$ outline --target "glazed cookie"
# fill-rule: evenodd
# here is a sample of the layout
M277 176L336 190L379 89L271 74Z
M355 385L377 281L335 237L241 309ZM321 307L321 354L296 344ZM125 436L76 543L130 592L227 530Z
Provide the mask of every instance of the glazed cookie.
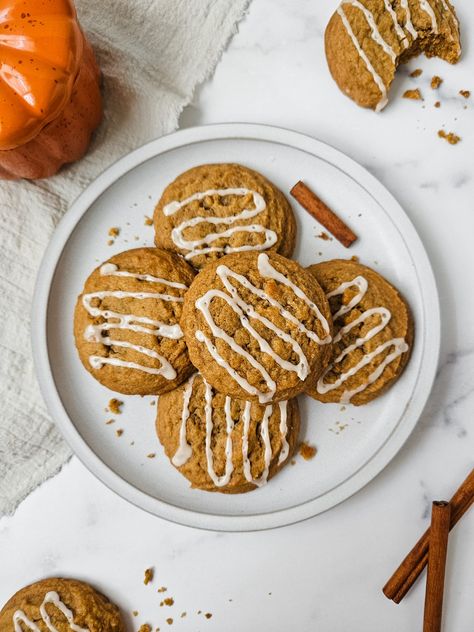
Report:
M125 627L118 608L104 596L85 583L77 580L57 578L51 578L39 581L23 588L11 597L0 612L0 632L25 632L31 630L35 632L125 632Z
M75 311L74 330L76 345L83 365L101 384L119 393L140 395L159 394L171 390L185 380L193 371L179 321L181 316L184 296L194 277L193 269L177 255L155 248L140 248L126 251L114 256L96 269L87 279L82 293L78 298Z
M294 453L300 425L297 400L281 401L276 404L261 405L231 398L215 392L200 374L194 374L184 386L159 398L156 426L158 436L171 462L190 482L192 487L210 491L229 493L244 493L262 486L284 466Z
M192 362L211 386L221 393L240 399L256 401L262 404L291 398L304 390L306 380L317 378L328 364L331 356L331 344L332 323L329 305L321 288L312 275L296 263L275 253L244 252L231 254L208 266L196 276L185 298L181 322Z
M320 401L362 405L381 395L401 374L408 361L413 343L413 323L409 308L397 290L378 273L367 267L349 260L334 260L313 265L308 268L323 288L330 302L335 328L333 362L318 379L312 381L306 393Z
M439 57L451 63L457 63L461 53L459 26L454 9L448 0L343 0L327 25L325 36L326 57L331 74L341 90L359 105L379 111L386 105L388 92L399 64L423 52L428 57Z
M237 164L212 164L198 166L180 175L165 190L154 212L155 245L179 253L196 268L200 268L226 254L235 252L273 250L289 257L293 252L296 234L296 224L290 204L281 192L261 174Z

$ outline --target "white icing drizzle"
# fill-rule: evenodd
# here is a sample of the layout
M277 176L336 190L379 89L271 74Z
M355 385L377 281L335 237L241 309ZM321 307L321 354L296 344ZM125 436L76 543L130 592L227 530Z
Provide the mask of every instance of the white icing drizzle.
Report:
M347 32L351 39L359 55L364 62L373 79L381 93L381 98L375 109L376 113L380 111L388 104L387 89L380 75L377 73L365 52L360 45L353 31L342 6L338 6L337 12L339 15Z
M373 15L359 0L342 0L342 4L349 4L357 8L362 11L369 26L372 34L371 37L384 51L392 60L395 65L397 55L393 49L382 36L378 28Z
M385 7L392 19L393 25L399 40L405 49L410 45L403 29L400 25L398 21L396 13L391 4L391 0L384 0Z
M415 28L412 22L410 9L408 4L409 0L400 0L400 4L405 12L405 27L415 41L418 37L418 33Z
M260 428L261 437L264 443L264 470L258 479L254 479L251 472L251 464L248 455L248 437L249 431L251 406L250 402L246 402L242 419L244 425L242 443L243 467L244 475L247 481L259 487L263 486L268 480L269 467L272 459L272 451L269 433L269 421L273 409L272 405L266 405Z
M202 378L205 388L205 396L204 410L206 434L205 439L205 449L208 474L216 487L223 487L229 483L234 469L233 461L232 438L235 423L232 418L231 407L232 400L229 396L225 398L224 409L226 421L225 469L222 477L216 474L213 463L212 440L213 423L212 419L213 407L212 409L213 392L212 387ZM248 438L251 416L251 403L246 401L242 415L242 446L243 470L246 480L259 487L267 482L270 464L273 456L269 433L269 421L273 412L273 405L268 403L265 407L260 427L260 432L264 445L264 469L259 479L253 479L251 472L251 465L248 456ZM184 465L192 456L192 448L187 441L186 434L186 425L190 414L189 405L193 390L196 373L189 380L184 388L180 430L179 435L179 444L176 452L172 459L172 463L177 467ZM288 428L287 415L287 400L279 403L281 447L278 462L280 464L287 459L289 452L289 445L287 439Z
M208 473L216 487L223 487L229 483L233 471L232 450L232 433L234 426L230 409L231 401L229 397L225 397L225 406L224 406L226 421L226 439L225 454L226 460L225 467L225 471L223 475L219 477L214 470L212 449L211 445L213 425L212 418L212 402L213 394L211 386L205 381L205 408L206 430L205 448Z
M438 25L435 13L429 1L430 0L419 0L420 8L430 17L432 25L433 30L436 34L439 32Z
M384 329L391 320L391 312L384 307L375 307L365 311L352 321L342 327L334 338L334 343L338 342L352 329L375 315L379 316L379 323L373 327L362 337L357 338L355 342L345 347L321 376L317 383L317 390L321 395L338 388L380 354L393 346L393 351L387 355L377 368L370 374L367 381L353 390L345 390L341 397L340 404L348 404L354 395L363 391L380 377L387 366L402 354L408 351L409 347L403 338L394 338L381 344L373 351L365 355L356 365L340 375L334 382L324 382L325 378L329 372L349 354L361 347ZM341 295L350 287L358 287L358 292L347 305L343 305L333 316L335 320L349 312L360 303L368 288L368 282L363 276L357 276L351 281L342 283L334 290L326 295L328 299L337 295Z
M70 628L73 632L90 632L88 628L83 628L74 623L74 617L73 613L61 600L57 592L53 591L49 591L45 596L40 608L40 613L44 623L50 632L58 632L57 628L53 626L49 615L46 610L46 606L49 602L58 608L67 620ZM29 629L35 632L41 632L40 628L26 616L22 610L16 610L13 616L14 632L22 632L20 622L24 623Z
M219 353L216 347L201 329L195 332L196 339L205 344L209 353L218 364L225 369L238 384L251 395L258 396L260 403L267 403L272 399L276 390L276 384L263 365L257 360L231 336L216 324L210 310L211 301L216 297L225 301L238 316L242 325L257 342L261 351L267 354L284 370L296 373L301 380L305 380L309 373L308 361L298 342L268 319L256 311L253 306L245 302L240 296L237 288L229 281L231 277L253 294L278 309L281 315L309 339L319 344L328 344L331 340L329 324L318 308L301 289L274 268L270 263L268 256L263 253L258 256L258 269L261 277L273 279L291 289L297 297L304 301L317 317L327 335L322 339L314 332L309 330L282 305L263 290L256 287L244 276L236 273L224 265L218 266L216 272L228 293L215 289L211 289L195 301L195 305L202 313L214 337L223 340L233 351L246 359L261 375L267 386L267 392L261 391L252 385L234 369ZM255 329L250 322L250 318L260 321L279 338L290 345L299 359L297 364L287 361L276 353L271 346Z
M243 188L228 188L226 189L210 189L203 192L198 192L181 201L173 201L163 207L163 212L165 216L173 215L181 209L194 201L198 201L210 196L217 195L222 197L231 195L240 196L252 195L254 208L247 208L236 214L224 217L197 216L184 221L172 230L171 237L174 243L178 248L189 251L184 258L188 260L200 255L215 252L229 253L256 250L265 250L272 247L276 243L278 238L276 233L260 224L238 224L238 222L256 217L264 211L266 207L265 199L258 192ZM229 237L237 232L262 233L265 238L263 243L255 245L246 245L238 247L232 247L228 245L223 247L211 246L211 244L219 239ZM184 239L183 233L186 229L204 223L214 225L228 225L232 227L222 232L211 232L201 239L191 240Z
M178 323L171 325L142 316L121 313L110 310L106 310L92 306L92 300L96 298L101 299L112 297L119 299L132 298L143 300L149 299L170 302L183 302L183 297L161 293L117 291L101 291L85 294L82 298L82 303L87 312L94 317L101 317L108 321L97 325L88 325L84 332L84 337L87 341L100 343L107 346L119 347L132 349L138 353L152 358L160 363L160 367L150 367L133 362L125 361L117 358L93 355L89 356L89 362L93 368L99 369L105 364L138 370L149 374L160 375L169 380L176 379L176 371L164 356L152 349L126 341L114 339L104 333L114 329L119 329L148 334L159 337L164 337L177 340L183 336L181 328ZM186 285L150 275L120 271L115 264L107 263L100 267L100 275L105 276L113 276L134 278L148 282L165 285L181 290L187 290Z

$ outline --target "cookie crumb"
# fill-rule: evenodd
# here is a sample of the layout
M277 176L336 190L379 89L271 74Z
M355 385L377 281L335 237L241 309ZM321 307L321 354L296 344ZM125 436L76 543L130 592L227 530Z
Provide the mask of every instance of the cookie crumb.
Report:
M410 77L415 78L420 77L423 72L423 70L419 68L414 70L409 74Z
M290 463L292 466L296 465L296 460L294 459L293 458L290 462Z
M168 625L172 625L173 623L173 618L168 618L167 617L166 622Z
M165 598L163 602L164 604L165 605L170 607L174 605L174 599L171 597L167 597L169 598Z
M469 90L460 90L459 93L462 96L467 99L468 98L469 98L471 94Z
M107 425L111 425L109 424L115 423L115 419L112 418L110 419L105 422L106 424Z
M153 219L150 217L145 215L144 225L148 226L152 226L153 224Z
M154 571L152 567L145 569L144 574L144 578L143 582L146 586L147 585L152 581L154 576Z
M184 611L185 612L182 612L180 616L181 618L185 618L187 615L188 614Z
M332 239L326 232L322 231L317 237L325 241L332 240Z
M132 614L134 617L138 616L139 612L140 611L135 610L133 612L132 610Z
M108 409L111 413L116 414L120 414L122 413L121 408L124 402L119 400L115 398L111 398L108 404Z
M443 82L443 80L441 77L434 75L431 80L431 84L430 84L432 89L438 89Z
M359 257L355 255L354 254L351 258L351 261L358 263L359 261Z
M110 239L107 241L107 245L110 246L114 244L114 240Z
M440 101L436 101L434 104L435 109L436 108L440 108L441 104L441 102Z
M138 631L139 632L152 632L152 629L150 625L148 624L145 624L141 625Z
M148 455L147 453L147 458L152 459L156 457L156 453L149 453Z
M441 138L445 139L449 144L454 145L455 145L462 140L459 136L452 132L447 133L443 130L439 130L437 135Z
M153 400L150 402L150 406L155 406L156 404L156 400Z
M117 429L116 431L116 435L117 437L121 437L123 434L124 430L122 429Z
M141 238L140 237L136 235L134 238L136 242L137 241Z
M199 616L202 612L202 610L198 610L197 613Z
M422 96L420 90L418 89L409 89L404 92L402 96L406 99L417 100L422 100Z
M120 233L120 228L118 227L110 227L108 231L108 235L113 238L116 238Z
M158 588L157 592L160 593L166 592L167 590L167 588L163 586L159 588Z
M303 458L303 459L307 461L313 459L317 452L317 451L316 447L312 446L305 442L302 442L299 449L299 453Z
M204 615L206 619L208 619L212 618L213 614L212 616L212 613L206 612L208 613L204 613L206 614Z

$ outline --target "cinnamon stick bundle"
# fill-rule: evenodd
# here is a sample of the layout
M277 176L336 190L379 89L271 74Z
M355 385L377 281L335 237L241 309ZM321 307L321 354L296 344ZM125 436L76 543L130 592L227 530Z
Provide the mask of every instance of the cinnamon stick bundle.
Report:
M402 562L383 588L385 596L398 604L408 592L427 564L430 539L430 527L418 541ZM451 508L450 525L451 530L455 525L474 502L474 468L452 497L450 501Z
M423 627L423 632L441 632L442 611L444 591L445 569L447 553L448 539L450 528L451 504L444 501L434 501L432 505L432 512L429 549Z

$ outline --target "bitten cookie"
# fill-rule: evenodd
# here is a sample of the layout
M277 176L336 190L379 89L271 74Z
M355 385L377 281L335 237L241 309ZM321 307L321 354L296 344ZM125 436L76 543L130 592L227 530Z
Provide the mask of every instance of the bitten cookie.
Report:
M185 385L159 398L156 424L157 434L171 462L190 482L193 488L228 493L244 493L262 486L284 466L294 453L300 424L297 402L293 400L264 405L230 398L218 393L198 374L194 374Z
M178 176L165 190L155 209L154 218L156 245L178 253L196 268L200 268L226 254L236 252L273 250L290 257L294 249L296 233L296 223L290 204L281 192L269 181L259 173L238 164L209 164L193 168Z
M177 255L155 248L139 248L126 251L114 256L95 270L86 281L82 294L78 298L75 311L74 330L76 344L82 364L101 384L119 393L143 395L163 393L174 388L186 379L193 371L180 325L184 296L194 277L194 270Z
M325 36L326 57L331 74L341 90L359 105L379 111L389 102L387 95L398 65L421 53L429 57L439 57L451 63L457 63L461 53L459 26L454 9L448 0L343 0L327 25Z
M361 405L373 400L385 391L401 374L408 361L413 343L413 322L408 305L396 289L378 273L361 264L346 260L334 260L313 265L308 268L324 290L330 302L335 327L334 346L334 358L331 364L317 380L312 380L306 392L319 401Z
M49 578L37 582L21 589L6 603L0 613L0 632L22 632L30 629L36 632L69 632L73 630L77 632L125 632L125 627L118 608L104 596L87 584L78 580L57 578Z
M196 276L185 298L181 323L192 362L211 386L221 393L240 399L256 401L262 404L291 398L304 390L307 379L316 379L328 364L331 354L332 323L329 305L321 288L312 275L298 264L275 253L244 252L231 254L209 265Z

